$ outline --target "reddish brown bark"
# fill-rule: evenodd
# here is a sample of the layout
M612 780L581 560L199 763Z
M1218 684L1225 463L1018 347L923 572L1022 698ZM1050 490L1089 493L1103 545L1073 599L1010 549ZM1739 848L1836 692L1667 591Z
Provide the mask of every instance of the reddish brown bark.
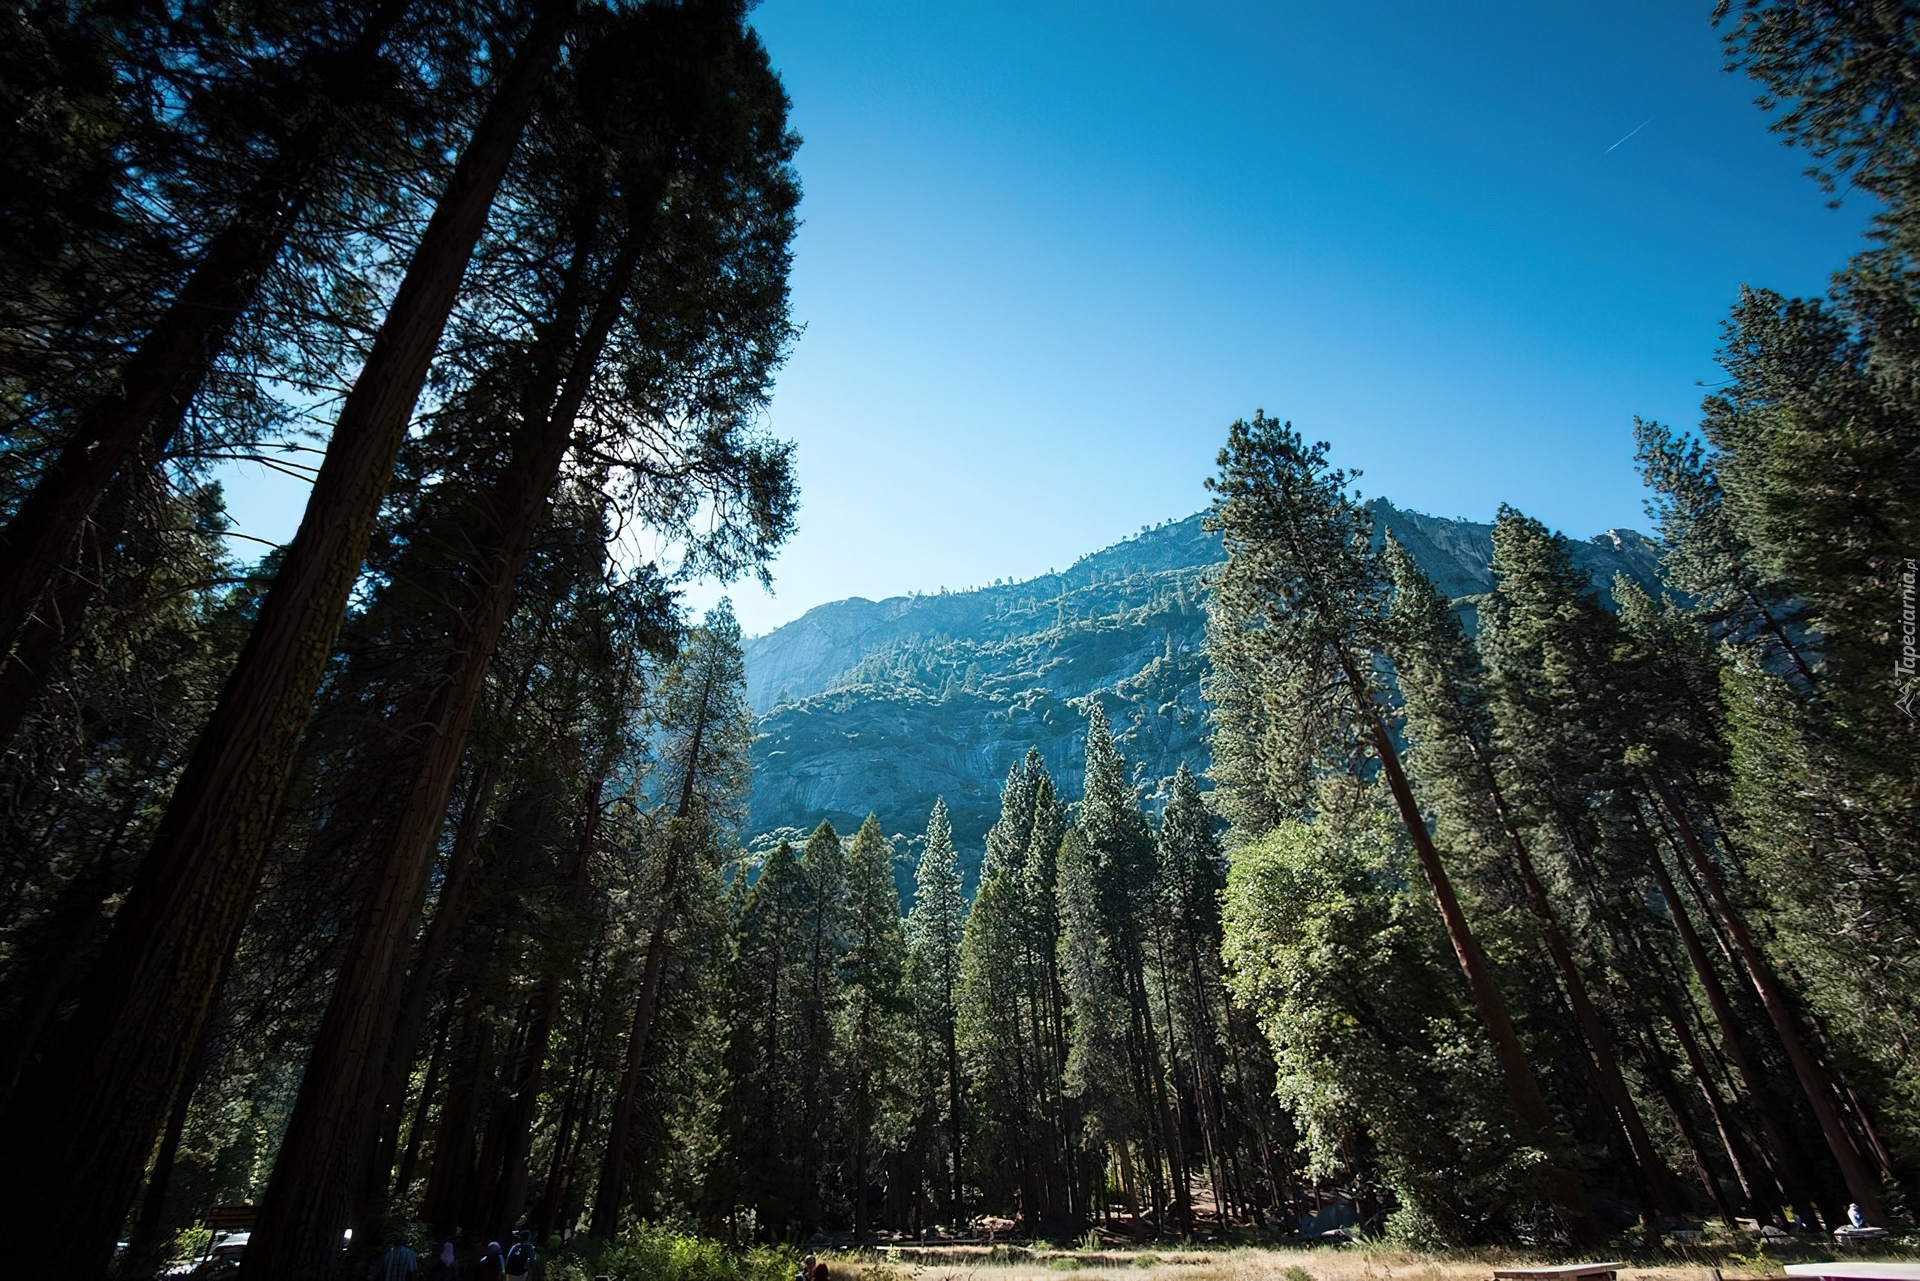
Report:
M381 873L363 907L352 945L343 961L262 1208L256 1243L263 1235L272 1245L257 1275L277 1276L344 1226L350 1209L344 1193L367 1142L397 1005L408 945L431 869L434 847L492 654L511 608L514 587L556 480L599 353L621 310L640 250L637 238L629 240L579 344L560 396L514 442L512 459L489 504L497 539L481 556L483 575L456 642L457 660L417 721L424 735L383 855L375 863ZM302 1227L283 1238L272 1225L283 1215Z
M1516 1113L1534 1143L1545 1147L1555 1128L1552 1115L1522 1047L1488 963L1466 919L1405 774L1396 749L1359 674L1350 667L1344 672L1358 713L1367 718L1377 755L1407 832L1442 915L1444 925L1503 1074ZM1591 1241L1599 1236L1578 1180L1551 1160L1543 1166L1542 1182L1575 1241Z
M1661 858L1656 852L1649 861L1674 925L1721 1032L1721 1048L1742 1082L1764 1137L1778 1160L1791 1162L1795 1150L1771 1113L1766 1083L1754 1067L1729 996L1693 924ZM1810 1199L1804 1190L1782 1189L1795 1199Z
M1871 1226L1885 1226L1887 1221L1878 1182L1871 1174L1838 1115L1829 1084L1804 1044L1784 989L1747 929L1743 916L1729 898L1716 867L1670 783L1655 774L1648 779L1681 836L1680 841L1705 888L1706 895L1730 936L1773 1026L1850 1193Z
M19 1194L7 1199L44 1227L20 1261L29 1268L40 1250L73 1275L97 1275L105 1267L155 1138L180 1088L253 896L276 812L404 433L465 271L538 88L546 79L573 8L558 2L544 5L463 154L431 218L359 377L344 404L302 522L234 670L177 786L117 923L115 936L75 1019L44 1093L8 1127L7 1180ZM265 1206L260 1230L251 1241L246 1266L253 1275L299 1278L329 1266L336 1243L290 1242Z
M72 554L89 515L112 480L143 445L153 457L162 454L241 317L253 306L269 268L279 255L311 196L343 107L373 89L368 77L374 56L407 6L405 0L391 0L374 13L352 44L331 54L312 112L268 170L240 202L237 218L211 239L180 292L128 360L109 390L81 416L61 452L39 477L0 535L0 651L26 632L30 617ZM7 674L9 683L34 677L31 669Z
M1488 795L1509 845L1529 903L1541 927L1543 937L1567 995L1569 1004L1592 1054L1592 1063L1601 1092L1615 1113L1639 1167L1656 1216L1674 1212L1678 1207L1667 1169L1655 1150L1584 980L1561 931L1553 907L1491 768L1470 736L1465 744L1483 775Z

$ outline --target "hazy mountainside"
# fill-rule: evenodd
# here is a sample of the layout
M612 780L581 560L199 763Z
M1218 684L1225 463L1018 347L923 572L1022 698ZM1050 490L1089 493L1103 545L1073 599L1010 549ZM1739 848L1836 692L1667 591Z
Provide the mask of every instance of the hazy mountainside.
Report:
M745 645L749 699L760 716L749 832L789 826L807 830L825 818L847 833L871 810L889 833L918 833L936 796L944 796L970 874L997 812L1001 780L1030 747L1037 747L1066 797L1078 797L1085 720L1073 703L1090 696L1100 699L1139 784L1159 809L1162 787L1182 760L1198 772L1209 765L1200 681L1205 671L1203 574L1224 557L1218 537L1202 532L1198 514L1089 554L1061 573L964 592L831 603ZM1380 498L1372 504L1377 529L1391 529L1441 588L1470 610L1473 598L1491 589L1491 525L1401 511ZM1650 585L1657 581L1656 548L1632 530L1611 530L1573 548L1576 560L1604 587L1620 571ZM902 845L903 892L911 892L911 851Z

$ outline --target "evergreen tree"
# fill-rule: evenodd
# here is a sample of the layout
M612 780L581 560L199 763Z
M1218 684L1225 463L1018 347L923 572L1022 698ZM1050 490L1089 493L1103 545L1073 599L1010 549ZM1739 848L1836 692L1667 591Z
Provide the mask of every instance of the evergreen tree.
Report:
M1068 1126L1060 1083L1066 1051L1057 976L1058 918L1052 899L1054 858L1064 821L1051 779L1035 750L1009 771L999 818L988 834L980 888L962 940L958 1023L961 1058L976 1099L968 1107L974 1159L982 1191L993 1200L1017 1203L1028 1226L1072 1205Z
M1767 666L1788 676L1809 694L1815 679L1805 656L1792 638L1788 627L1795 619L1792 604L1781 600L1779 586L1763 579L1733 521L1702 441L1680 437L1661 424L1636 419L1637 457L1644 480L1657 496L1648 503L1663 541L1662 568L1666 580L1695 599L1694 613L1703 623L1722 632L1730 642L1755 646Z
M16 1200L53 1229L65 1257L84 1251L90 1271L102 1268L137 1191L140 1173L200 1045L218 983L244 920L279 801L398 449L467 264L527 117L570 23L570 6L544 7L501 77L487 114L470 139L390 307L387 323L341 412L300 533L290 544L237 666L173 793L96 977L47 1076L47 1092L7 1130L28 1149L48 1154L55 1177L24 1182ZM247 1266L256 1272L282 1256L269 1234ZM310 1249L301 1241L307 1261L327 1256L337 1235Z
M1685 646L1677 636L1651 654L1622 653L1620 624L1588 591L1561 538L1511 509L1504 509L1495 531L1496 589L1484 619L1484 642L1498 682L1499 728L1519 786L1539 797L1573 830L1596 819L1615 830L1611 842L1628 851L1627 862L1652 867L1678 922L1679 901L1648 835L1641 805L1649 801L1672 826L1670 840L1692 865L1765 1010L1849 1193L1870 1214L1880 1214L1878 1194L1843 1128L1777 976L1751 940L1744 920L1721 888L1721 875L1695 829L1692 808L1679 793L1715 746L1699 712L1701 676L1686 678ZM1715 999L1716 1013L1736 1063L1744 1061L1737 1021L1723 999ZM1690 946L1697 975L1705 985L1717 982L1703 955ZM1764 1089L1750 1065L1742 1072L1764 1116ZM1791 1147L1776 1130L1770 1137L1785 1160Z
M1235 422L1209 487L1217 494L1207 522L1223 534L1229 558L1216 583L1216 609L1230 619L1237 661L1254 672L1259 701L1270 726L1260 739L1287 744L1275 767L1287 799L1303 805L1317 769L1354 771L1367 753L1378 761L1439 908L1521 1121L1541 1143L1555 1130L1553 1117L1519 1040L1479 942L1475 939L1400 763L1377 685L1373 658L1386 655L1386 586L1372 550L1369 514L1348 492L1350 476L1326 465L1324 444L1308 446L1292 427L1256 413L1255 420ZM1575 1237L1584 1238L1594 1231L1579 1183L1554 1162L1542 1166L1547 1189Z
M22 121L33 121L8 150L9 190L25 234L0 263L11 289L0 313L7 412L12 498L0 536L0 648L24 641L29 653L74 628L96 597L57 589L87 575L73 557L91 518L93 539L116 546L127 514L108 489L171 466L195 470L210 452L247 448L283 411L268 385L275 376L318 373L339 358L338 322L358 310L352 296L371 286L365 251L351 247L365 226L397 215L399 171L431 163L459 109L438 83L498 18L483 6L456 19L394 3L374 8L306 2L271 13L190 3L165 16L92 5L12 14ZM13 661L0 676L8 710L28 701L53 673L48 665ZM35 610L54 588L70 617ZM0 718L0 742L15 726Z
M1757 105L1780 113L1771 126L1788 144L1806 147L1817 163L1810 173L1829 192L1843 181L1897 205L1913 195L1920 149L1916 110L1920 105L1920 20L1903 6L1828 0L1719 0L1714 11L1715 24L1727 24L1722 37L1733 68L1743 69L1765 87Z
M1321 1179L1353 1174L1353 1153L1367 1149L1401 1203L1391 1228L1400 1238L1441 1244L1502 1236L1525 1210L1523 1164L1539 1158L1508 1127L1488 1122L1501 1111L1498 1077L1447 972L1446 942L1430 902L1409 893L1408 841L1377 798L1357 795L1354 785L1330 778L1314 819L1290 821L1235 852L1225 897L1225 959L1236 997L1255 1013L1274 1051L1279 1094L1300 1129L1311 1173Z
M745 675L739 628L729 601L722 601L689 636L680 654L663 675L655 724L669 736L662 751L673 800L662 804L654 865L653 914L620 1084L603 1159L591 1230L603 1239L613 1236L622 1202L634 1103L668 960L670 934L678 918L692 910L692 899L718 869L725 833L739 820L750 781L751 713L745 699Z
M924 844L916 872L916 894L905 926L913 1005L920 1015L920 1036L930 1062L920 1078L929 1086L930 1111L945 1141L948 1168L946 1172L947 1218L957 1224L963 1213L961 1170L964 1119L957 1029L961 947L969 909L961 893L960 873L944 799L937 799L928 819Z
M1088 703L1085 786L1074 824L1085 844L1095 888L1099 929L1109 966L1105 987L1121 1001L1122 1028L1107 1031L1124 1042L1126 1078L1135 1094L1134 1112L1145 1125L1135 1137L1146 1153L1156 1216L1164 1222L1169 1211L1183 1233L1191 1228L1190 1180L1170 1099L1159 1035L1153 1021L1147 964L1147 940L1153 936L1158 884L1155 842L1126 777L1126 764L1116 748L1104 712L1097 701Z
M1115 986L1118 969L1105 928L1098 873L1093 853L1076 828L1067 834L1060 848L1058 892L1062 933L1059 947L1069 1015L1070 1047L1064 1078L1064 1087L1077 1104L1084 1129L1075 1139L1084 1146L1103 1175L1108 1161L1118 1158L1122 1189L1131 1203L1136 1198L1133 1151L1146 1127L1136 1090L1132 1089L1125 1032L1129 1022L1127 996Z
M969 1088L966 1102L968 1167L974 1172L973 1184L987 1203L999 1205L1032 1204L1035 1182L1033 1145L1030 1134L1037 1088L1036 1070L1021 1006L1017 962L1022 950L1024 917L1018 883L1006 867L985 868L966 925L960 953L957 1030L961 1061Z
M845 993L839 1042L849 1094L855 1239L866 1239L873 1221L869 1193L876 1167L897 1143L903 1082L901 1044L906 1032L904 991L906 944L892 866L893 846L882 834L877 818L869 814L846 850L846 950L841 979Z
M808 971L800 962L808 943L812 894L805 872L784 840L770 853L747 897L734 932L734 951L728 986L733 998L726 1050L728 1093L722 1108L723 1169L708 1183L718 1216L731 1219L737 1206L752 1210L759 1239L781 1239L808 1226L813 1205L815 1168L810 1159L813 1137L806 1127L804 1057L812 1051L806 1013Z
M1174 1043L1175 1082L1182 1095L1190 1100L1215 1202L1224 1224L1234 1199L1245 1199L1244 1178L1233 1169L1234 1147L1229 1135L1231 1116L1226 1097L1228 1071L1223 1050L1227 1029L1225 989L1220 968L1221 942L1220 896L1225 884L1225 860L1197 780L1183 762L1177 769L1157 836L1159 903L1155 918L1161 923L1159 967L1169 1037Z
M844 1061L837 1039L847 995L842 967L848 944L849 914L847 861L842 841L830 822L823 821L808 838L800 863L798 944L792 956L793 974L788 986L797 1025L796 1092L803 1167L810 1180L802 1207L802 1221L815 1224L840 1207L834 1201L842 1190L833 1172L843 1131Z
M1383 543L1383 560L1394 589L1391 619L1397 684L1404 701L1410 770L1422 798L1440 815L1437 837L1456 851L1480 851L1492 864L1515 873L1591 1057L1589 1065L1601 1094L1627 1138L1651 1221L1658 1222L1678 1210L1665 1168L1631 1092L1580 965L1576 961L1520 823L1500 786L1493 749L1493 725L1485 694L1486 675L1455 611L1390 533ZM1622 579L1617 591L1637 590Z

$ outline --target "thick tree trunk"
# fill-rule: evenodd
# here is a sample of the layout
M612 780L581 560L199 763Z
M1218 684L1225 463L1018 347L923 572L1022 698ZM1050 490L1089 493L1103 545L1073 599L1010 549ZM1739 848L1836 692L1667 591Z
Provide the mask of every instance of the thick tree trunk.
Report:
M1729 996L1692 922L1658 851L1651 851L1650 865L1674 926L1720 1030L1722 1050L1740 1078L1765 1139L1779 1161L1793 1164L1796 1148L1779 1128L1770 1108L1770 1093L1764 1078L1755 1070ZM1810 1199L1810 1193L1794 1186L1782 1189L1794 1200ZM1789 1174L1798 1185L1799 1175Z
M332 139L344 107L373 90L368 75L373 58L406 8L406 0L389 0L367 23L352 44L329 55L307 119L241 202L236 219L211 239L180 292L121 370L110 391L82 414L63 450L39 477L0 535L0 653L23 635L37 606L71 555L89 515L114 477L144 443L152 455L162 454L240 319L256 302L260 286L312 196L314 183L336 145ZM7 684L33 677L29 671L7 673Z
M111 486L78 539L80 550L53 579L24 622L13 649L0 660L0 753L7 750L54 680L67 669L84 630L86 618L102 592L107 576L107 565L124 538L133 504L131 486L125 479Z
M1468 924L1405 775L1396 748L1356 672L1345 673L1359 713L1369 719L1375 748L1403 821L1439 908L1450 940L1502 1072L1517 1115L1535 1142L1544 1147L1555 1129L1552 1116L1518 1038L1487 961ZM1595 1240L1599 1236L1578 1180L1551 1160L1543 1166L1542 1177L1548 1195L1558 1209L1571 1236L1580 1243Z
M1584 979L1559 926L1557 916L1489 762L1469 734L1465 744L1482 776L1484 785L1511 852L1526 895L1563 986L1576 1021L1591 1052L1591 1063L1603 1097L1614 1111L1628 1142L1657 1218L1679 1210L1670 1175L1652 1143Z
M410 980L397 1026L388 1051L384 1086L378 1110L392 1128L393 1140L373 1152L356 1222L370 1224L379 1216L380 1204L387 1195L393 1155L392 1144L397 1142L397 1120L427 1006L451 944L466 919L472 867L499 772L497 758L486 765L470 787L454 837L434 914ZM524 679L519 692L526 692Z
M1648 779L1679 832L1683 846L1704 885L1708 897L1731 937L1782 1045L1850 1193L1871 1226L1886 1226L1887 1219L1878 1182L1869 1170L1837 1113L1830 1087L1803 1042L1784 988L1749 933L1743 918L1727 894L1718 872L1670 782L1655 774Z
M115 936L57 1058L60 1067L31 1116L16 1115L6 1130L17 1157L0 1158L15 1195L3 1198L41 1226L17 1261L30 1269L42 1254L79 1276L97 1276L106 1266L153 1142L181 1086L257 886L267 840L409 418L505 169L572 16L572 3L545 4L457 165L338 421L306 511L240 658L188 762L118 921ZM244 1265L250 1275L300 1278L331 1270L338 1243L287 1234L288 1217L344 1222L355 1164L326 1170L330 1185L322 1208L268 1198ZM362 1132L358 1118L333 1113L320 1126Z

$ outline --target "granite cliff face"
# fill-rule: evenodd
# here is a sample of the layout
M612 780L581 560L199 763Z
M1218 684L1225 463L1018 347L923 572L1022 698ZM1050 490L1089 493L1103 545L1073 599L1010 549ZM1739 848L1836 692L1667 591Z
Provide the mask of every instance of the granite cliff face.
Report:
M1208 767L1206 709L1198 690L1204 673L1205 573L1224 558L1218 537L1202 532L1198 514L1087 555L1062 573L967 592L829 603L745 645L749 697L760 717L749 832L811 827L827 818L846 834L872 811L888 833L918 833L936 796L946 797L956 841L971 875L997 811L1000 786L1008 769L1035 746L1069 800L1078 796L1086 699L1099 699L1150 806L1158 809L1165 784L1182 760L1198 772ZM1491 590L1491 525L1408 513L1374 500L1376 530L1391 529L1440 587L1470 611L1473 598ZM1619 571L1650 585L1657 581L1656 547L1636 532L1615 529L1574 547L1576 559L1602 587ZM901 843L902 894L910 894L913 851Z

